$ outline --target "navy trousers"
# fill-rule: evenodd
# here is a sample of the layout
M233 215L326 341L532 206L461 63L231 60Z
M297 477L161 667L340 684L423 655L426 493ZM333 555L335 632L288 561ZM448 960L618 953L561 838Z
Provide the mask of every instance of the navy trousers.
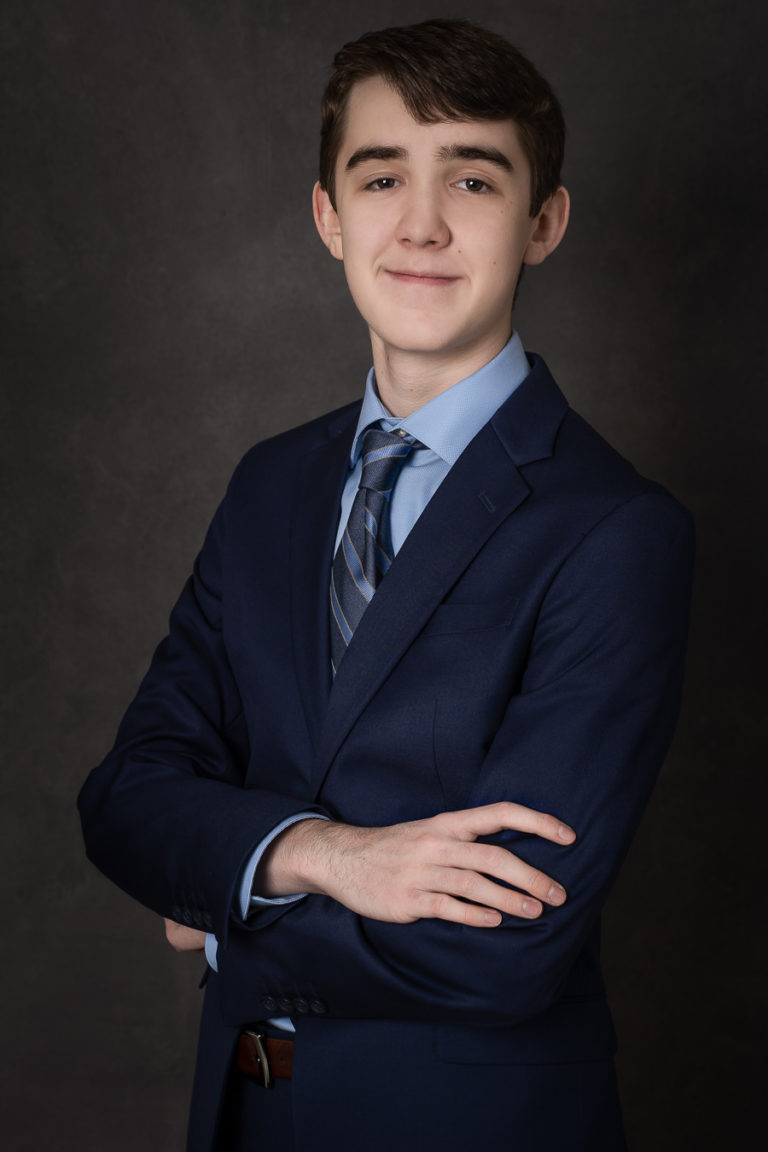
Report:
M392 1152L393 1145L406 1150L439 1148L441 1152L466 1152L467 1147L490 1144L510 1152L547 1152L557 1146L576 1152L626 1152L612 1060L552 1065L488 1065L436 1062L432 1029L381 1021L376 1051L366 1053L365 1076L356 1065L353 1089L339 1092L348 1070L328 1064L302 1068L301 1036L297 1037L294 1067L303 1098L301 1108L294 1107L294 1081L277 1081L269 1090L233 1069L230 1073L217 1146L218 1152L358 1152ZM328 1101L332 1090L336 1104L329 1110ZM355 1064L354 1048L347 1057Z

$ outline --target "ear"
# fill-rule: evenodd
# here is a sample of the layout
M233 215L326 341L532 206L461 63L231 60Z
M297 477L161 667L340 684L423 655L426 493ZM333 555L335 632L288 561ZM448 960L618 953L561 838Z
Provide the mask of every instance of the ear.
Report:
M338 215L332 204L328 194L317 181L313 189L312 199L314 220L319 234L323 242L335 258L339 260L343 259L341 228Z
M533 233L523 256L523 263L531 265L540 264L559 244L563 237L568 223L570 207L570 197L565 187L560 186L556 191L543 205L535 219Z

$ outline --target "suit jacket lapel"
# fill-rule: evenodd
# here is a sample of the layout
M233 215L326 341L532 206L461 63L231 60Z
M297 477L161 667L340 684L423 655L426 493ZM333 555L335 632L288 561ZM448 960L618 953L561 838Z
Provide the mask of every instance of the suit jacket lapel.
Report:
M359 409L359 403L331 418L327 430L329 438L303 459L293 495L291 539L291 620L294 661L302 702L311 739L317 745L327 707L331 681L328 617L329 582L335 530L343 487L346 478L351 445Z
M446 594L492 533L529 494L529 486L517 468L552 454L556 433L568 406L542 362L536 359L532 373L467 447L435 494L406 541L364 615L337 674L329 700L317 768L316 791L320 789L333 758L352 725Z

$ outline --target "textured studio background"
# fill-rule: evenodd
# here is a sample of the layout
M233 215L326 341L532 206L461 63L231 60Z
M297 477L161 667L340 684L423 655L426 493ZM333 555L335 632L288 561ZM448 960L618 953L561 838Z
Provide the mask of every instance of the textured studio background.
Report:
M570 130L566 178L575 202L570 232L558 254L526 277L516 322L528 348L543 353L573 404L644 471L666 484L697 516L699 558L687 692L678 738L606 916L606 966L622 1044L619 1067L632 1152L751 1149L766 1081L757 1059L765 1028L765 970L757 950L765 851L759 792L765 772L766 332L766 40L760 5L744 0L381 2L240 0L6 0L0 6L3 47L3 608L2 937L2 1145L15 1151L131 1152L182 1149L199 1003L200 958L172 954L156 918L110 886L84 861L75 796L89 768L103 756L155 645L233 467L250 443L357 396L368 366L367 336L347 297L342 272L315 236L308 199L315 174L319 98L334 49L367 29L439 15L470 16L509 36L544 70L563 100Z

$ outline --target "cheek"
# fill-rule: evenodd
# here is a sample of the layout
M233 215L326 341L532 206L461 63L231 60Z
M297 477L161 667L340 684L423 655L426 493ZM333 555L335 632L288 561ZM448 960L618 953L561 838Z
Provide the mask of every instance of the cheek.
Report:
M500 226L500 222L496 215L476 222L471 230L464 230L461 235L456 236L457 246L463 249L467 256L483 267L507 266L518 245L517 235L507 227Z
M484 263L487 273L488 292L495 294L513 293L518 278L524 252L527 245L527 239L517 232L511 234L507 231L495 234L495 238L489 242L489 237L493 234L489 228L484 239L483 253Z
M370 261L364 261L361 257L359 250L354 246L345 242L344 247L344 271L348 289L357 309L366 321L370 323L376 310L377 296Z
M388 222L386 216L382 211L374 212L356 212L347 212L341 223L340 230L346 246L363 256L368 256L391 235L392 227Z
M373 231L349 226L342 229L341 234L341 240L345 265L348 277L359 278L365 275L375 262L376 244Z

